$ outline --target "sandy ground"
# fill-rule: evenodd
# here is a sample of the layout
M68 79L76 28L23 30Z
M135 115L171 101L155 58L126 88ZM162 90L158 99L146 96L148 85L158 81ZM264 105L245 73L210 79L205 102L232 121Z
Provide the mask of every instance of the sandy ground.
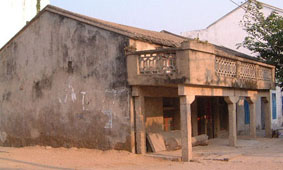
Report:
M283 139L275 139L259 138L255 140L239 139L237 147L231 147L227 146L227 139L216 139L210 140L208 146L199 146L193 148L194 156L194 161L185 163L181 162L175 162L153 158L147 156L137 155L124 151L101 151L97 150L70 148L72 149L60 148L43 147L37 146L32 147L16 148L0 147L0 169L16 170L17 169L56 169L60 170L71 169L93 169L102 170L107 169L130 170L137 170L141 169L146 170L182 170L186 169L195 170L214 170L218 169L229 170L262 170L278 170L283 170ZM178 150L169 154L176 155L181 154Z

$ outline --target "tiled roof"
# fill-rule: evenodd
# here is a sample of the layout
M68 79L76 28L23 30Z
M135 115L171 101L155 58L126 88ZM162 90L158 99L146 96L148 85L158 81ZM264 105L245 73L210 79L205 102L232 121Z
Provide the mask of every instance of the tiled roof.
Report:
M124 25L119 24L106 21L86 16L68 11L51 5L49 5L42 11L48 11L54 13L55 13L84 22L90 25L91 25L107 30L120 34L124 35L133 39L145 41L153 43L171 47L179 47L181 43L181 42L185 40L185 38L184 38L170 34L166 32L159 32L142 29Z
M162 45L168 47L180 47L182 42L185 41L191 40L191 39L165 31L164 30L160 32L152 31L134 27L123 25L102 20L75 13L65 10L51 5L47 5L37 16L35 16L31 22L30 22L21 30L4 46L0 50L0 52L18 36L23 31L35 20L40 16L47 11L53 13L63 16L94 26L98 27L102 29L117 33L126 36L130 38L147 42ZM255 58L236 51L229 49L225 47L219 46L214 45L217 49L233 55L254 60L258 60Z

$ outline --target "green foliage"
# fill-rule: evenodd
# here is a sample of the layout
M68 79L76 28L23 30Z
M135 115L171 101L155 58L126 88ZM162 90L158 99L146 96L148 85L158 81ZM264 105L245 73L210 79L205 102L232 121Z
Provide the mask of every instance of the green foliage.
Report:
M246 7L246 12L243 18L242 23L248 35L240 45L247 48L253 52L257 54L259 59L269 64L272 64L276 66L276 77L278 85L283 86L283 17L274 11L270 15L266 16L261 11L262 7L261 3L253 0L249 0L248 4Z

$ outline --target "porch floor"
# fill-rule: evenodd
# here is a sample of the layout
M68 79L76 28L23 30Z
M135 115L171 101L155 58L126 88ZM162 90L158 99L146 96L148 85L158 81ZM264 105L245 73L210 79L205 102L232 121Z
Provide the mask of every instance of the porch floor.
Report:
M261 147L262 148L267 148L271 145L270 140L271 139L259 137L255 139L249 139L249 137L243 136L238 136L237 145L236 147L230 147L228 144L228 139L226 138L219 138L211 139L207 142L209 142L207 146L199 146L193 147L193 160L191 161L205 160L228 161L239 156L244 155L256 154L258 149L259 151ZM181 161L181 150L177 150L173 151L165 151L153 153L147 153L146 156L148 156L158 158L175 161Z

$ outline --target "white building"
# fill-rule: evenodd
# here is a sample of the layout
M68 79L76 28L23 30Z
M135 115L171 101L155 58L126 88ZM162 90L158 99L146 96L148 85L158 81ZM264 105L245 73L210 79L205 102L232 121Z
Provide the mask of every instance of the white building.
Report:
M211 43L229 48L249 55L253 55L252 52L247 49L243 47L237 49L237 44L243 42L244 38L248 35L247 34L245 30L243 30L243 26L241 24L241 20L242 20L245 13L245 9L244 8L247 4L247 2L241 5L225 15L210 25L206 28L201 30L197 30L185 32L181 33L182 35L183 36L191 38L197 38L203 41L208 41ZM267 15L271 13L272 11L276 11L278 14L283 16L283 9L282 9L275 7L262 3L263 8L262 12Z
M225 15L204 29L185 32L181 33L181 35L190 38L194 39L196 38L202 41L207 41L213 44L226 47L252 56L257 56L247 49L243 47L237 48L237 43L242 43L247 34L242 25L241 22L245 13L245 7L248 3L246 2L241 5ZM280 88L276 86L276 90L271 90L270 101L277 102L271 105L272 110L273 108L274 115L272 118L272 125L273 129L277 129L278 127L283 126L282 121L283 123L282 110L282 94ZM263 7L262 11L265 15L269 15L270 13L274 11L283 16L283 10L279 8L266 4L262 3L262 7ZM244 117L245 119L245 114L241 115L238 115L238 130L241 131L241 130L245 131L248 126L245 122ZM260 108L257 108L257 125L258 129L263 128L264 126L261 121L262 117L260 112ZM244 102L239 102L240 107L238 108L244 110ZM274 101L274 97L276 100ZM276 94L276 96L273 95Z
M41 1L35 0L1 0L0 3L0 15L1 21L0 36L0 48L5 44L29 21L37 14L37 4L39 1L40 5L40 9L43 9L46 5L50 3L50 0L39 0Z

